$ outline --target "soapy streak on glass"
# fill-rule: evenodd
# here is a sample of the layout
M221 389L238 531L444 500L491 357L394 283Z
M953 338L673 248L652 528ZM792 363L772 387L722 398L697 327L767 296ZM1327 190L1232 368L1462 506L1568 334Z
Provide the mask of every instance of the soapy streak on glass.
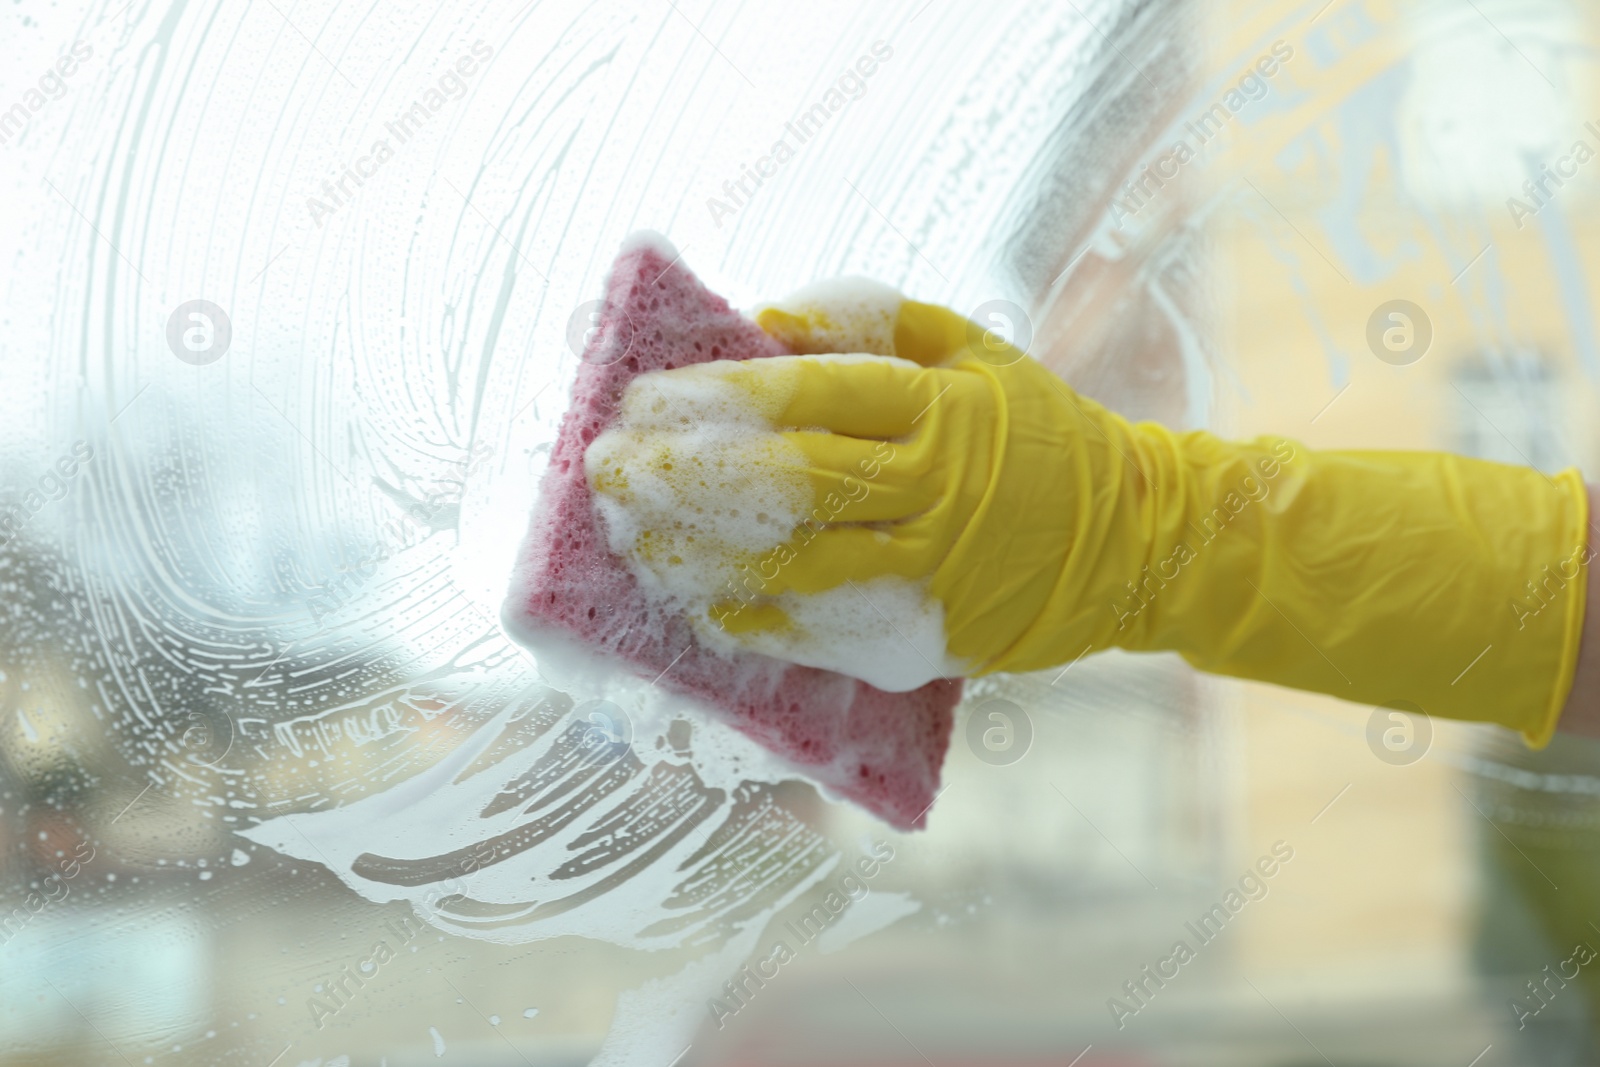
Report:
M423 916L443 927L502 940L525 940L548 936L541 922L604 900L607 894L640 875L656 886L658 912L610 934L641 946L717 942L782 896L810 882L838 853L776 804L768 787L750 781L728 791L707 787L689 764L665 760L647 765L630 750L596 758L587 723L572 721L559 694L524 709L510 708L482 730L495 732L487 748L449 780L448 788L417 797L426 810L456 812L450 837L467 843L431 853L413 828L402 826L385 833L395 851L364 845L379 828L366 822L366 802L389 808L382 800L355 803L323 816L288 816L349 884L377 900L389 895L382 887L416 890L463 878L466 889L435 900ZM269 822L244 834L277 847L293 847L297 836ZM407 898L420 903L425 894L413 891Z

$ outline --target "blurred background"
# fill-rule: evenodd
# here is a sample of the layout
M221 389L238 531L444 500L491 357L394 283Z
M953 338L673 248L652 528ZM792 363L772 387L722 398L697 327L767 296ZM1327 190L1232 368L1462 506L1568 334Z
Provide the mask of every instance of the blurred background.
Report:
M1550 470L1596 466L1595 228L1600 150L1593 11L1569 0L1021 2L814 3L474 1L451 5L110 3L8 9L0 92L5 272L0 461L0 1062L11 1064L1063 1065L1562 1065L1600 1062L1591 1018L1600 988L1600 748L1565 736L1535 754L1508 733L1195 674L1174 657L1111 654L969 686L927 831L902 835L767 768L718 723L614 708L627 728L599 754L582 743L597 714L581 695L553 690L498 627L498 606L608 264L631 230L662 231L706 284L743 308L823 276L864 273L1002 328L1085 393L1128 415L1232 435L1283 434L1314 447L1442 448Z

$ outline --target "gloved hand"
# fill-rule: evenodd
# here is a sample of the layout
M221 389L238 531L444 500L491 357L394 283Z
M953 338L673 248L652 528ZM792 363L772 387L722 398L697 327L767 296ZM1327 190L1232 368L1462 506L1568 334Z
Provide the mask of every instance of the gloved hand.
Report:
M859 352L870 356L803 356L707 364L640 377L628 388L621 424L591 445L587 463L613 546L653 589L699 617L706 638L853 675L885 688L906 689L935 677L1044 669L1100 649L1175 650L1198 668L1376 704L1404 699L1435 715L1503 723L1540 745L1550 736L1570 685L1583 615L1587 501L1576 471L1555 475L1434 452L1317 452L1284 437L1239 443L1127 420L1078 394L1034 360L957 315L863 282L802 295L757 314L759 325L800 353Z

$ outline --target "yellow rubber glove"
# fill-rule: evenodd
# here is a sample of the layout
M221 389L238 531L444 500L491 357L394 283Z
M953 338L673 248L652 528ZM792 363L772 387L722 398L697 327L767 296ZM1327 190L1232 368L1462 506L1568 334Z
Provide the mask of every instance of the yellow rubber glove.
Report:
M760 312L757 322L797 352L857 351L869 356L806 356L710 364L644 376L628 390L621 424L591 447L588 464L614 547L647 583L699 617L707 637L858 676L886 688L908 688L933 677L1048 668L1106 648L1177 651L1198 668L1376 704L1407 700L1436 716L1502 723L1539 745L1549 738L1571 683L1583 614L1587 508L1582 479L1436 453L1314 451L1283 437L1239 443L1127 420L1078 394L1035 361L956 314L870 286L834 288Z

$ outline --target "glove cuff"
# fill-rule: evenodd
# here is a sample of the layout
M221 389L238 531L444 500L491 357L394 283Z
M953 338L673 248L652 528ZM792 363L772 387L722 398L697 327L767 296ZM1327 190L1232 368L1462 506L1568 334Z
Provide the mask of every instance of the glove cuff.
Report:
M1155 471L1139 524L1150 552L1124 596L1115 643L1128 648L1175 649L1199 669L1320 692L1375 705L1408 702L1435 716L1496 723L1518 731L1536 748L1548 742L1570 691L1584 617L1589 546L1587 497L1581 476L1572 468L1550 477L1531 469L1432 452L1316 451L1281 437L1232 444L1203 433L1177 435L1146 423L1134 429Z

